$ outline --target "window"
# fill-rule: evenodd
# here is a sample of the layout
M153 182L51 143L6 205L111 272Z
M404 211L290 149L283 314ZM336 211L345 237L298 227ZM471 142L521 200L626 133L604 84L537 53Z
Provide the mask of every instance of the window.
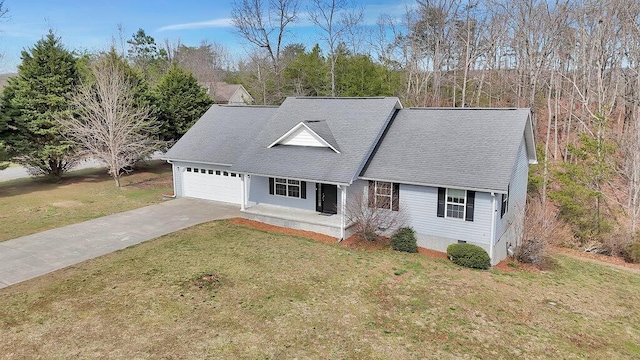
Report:
M465 212L466 194L466 190L451 189L447 189L446 202L446 217L456 218L460 219L464 219Z
M236 177L236 173L231 173L231 177Z
M369 207L384 209L389 209L395 211L399 211L399 184L395 183L378 181L369 181Z
M223 171L223 176L229 176L229 173L225 171L224 173Z
M187 172L192 172L192 168L188 167L186 169Z
M302 181L283 178L269 178L269 192L271 195L275 195L296 198L306 199L306 182Z
M206 169L200 169L200 171L203 175L204 174L206 173Z
M197 168L193 168L193 171L196 173L200 172L199 171L199 169Z
M502 194L501 209L501 217L500 215L501 219L508 210L509 194L509 186L506 194Z
M444 188L438 188L437 216L441 217L458 219L462 219L466 221L473 221L474 217L475 197L475 192L476 191Z
M215 171L215 175L221 175L221 171L217 170Z
M212 175L214 173L213 170L208 170L208 174Z

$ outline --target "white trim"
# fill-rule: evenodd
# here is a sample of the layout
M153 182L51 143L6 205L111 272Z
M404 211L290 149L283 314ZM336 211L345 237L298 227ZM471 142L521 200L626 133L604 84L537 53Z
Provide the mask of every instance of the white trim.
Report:
M209 162L199 161L188 160L174 159L164 158L162 159L168 162L179 162L188 163L199 164L215 166L221 166L230 167L233 165L231 164L213 163Z
M327 181L324 180L310 179L292 177L281 175L270 175L255 173L238 171L238 173L242 173L257 176L269 178L276 178L274 177L286 178L294 180L298 180L307 182L320 183L321 183L340 186L341 185L349 186L351 184L347 183L343 183Z
M302 199L302 182L304 181L282 177L273 177L274 181L273 182L273 195L276 196L291 198L298 199ZM289 187L298 187L298 196L293 196L289 195ZM285 185L285 195L277 194L276 190L278 185ZM289 181L297 181L299 184L290 184ZM284 179L286 182L278 182L277 179Z
M341 191L341 225L340 229L341 233L341 240L344 240L346 236L346 212L347 190L348 186L338 186L338 187Z
M443 188L449 188L463 190L467 190L471 191L489 193L493 192L501 194L506 194L506 191L491 189L487 189L467 187L452 186L448 185L434 184L422 183L400 180L394 180L384 179L365 177L358 177L359 180L373 181L390 182L403 184L408 185L424 186L428 187Z
M329 143L320 136L308 126L304 122L300 122L300 123L293 127L293 128L283 135L270 145L266 148L271 148L276 145L277 145L296 131L303 127L318 141L326 147L328 147L338 154L341 153Z
M447 218L459 220L466 221L466 214L468 198L468 192L467 190L451 188L445 188L445 201L444 218ZM464 203L462 204L448 201L448 194L450 189L455 190L464 191ZM448 216L448 205L450 204L456 206L462 206L463 208L463 212L462 217L456 217Z
M241 209L239 210L244 211L246 208L246 201L247 197L246 190L246 175L240 174L241 180Z

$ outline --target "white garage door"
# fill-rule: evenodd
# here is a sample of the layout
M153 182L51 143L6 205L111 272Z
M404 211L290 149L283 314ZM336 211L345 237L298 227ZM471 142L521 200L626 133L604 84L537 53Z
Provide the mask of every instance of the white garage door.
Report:
M189 197L239 204L241 203L241 191L242 187L241 182L240 175L236 173L214 168L196 167L184 167L182 172L183 178L184 196Z

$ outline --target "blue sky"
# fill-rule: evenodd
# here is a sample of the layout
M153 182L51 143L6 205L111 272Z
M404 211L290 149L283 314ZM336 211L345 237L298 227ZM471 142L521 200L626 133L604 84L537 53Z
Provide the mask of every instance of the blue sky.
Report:
M152 1L120 0L5 0L4 6L9 10L7 17L0 22L0 53L4 56L0 60L0 73L16 71L22 50L30 47L51 29L60 37L67 48L92 51L108 48L113 38L118 38L118 24L123 27L125 40L129 38L141 27L159 43L166 39L173 41L179 40L186 45L196 45L205 40L222 44L235 56L243 56L250 47L233 33L230 18L232 0L156 0ZM353 0L364 7L364 21L368 24L374 24L379 15L383 14L400 19L407 5L413 5L415 0ZM292 42L301 42L309 45L317 35L317 30L310 26L305 14L309 2L302 0L300 9L301 15L301 23L291 28Z

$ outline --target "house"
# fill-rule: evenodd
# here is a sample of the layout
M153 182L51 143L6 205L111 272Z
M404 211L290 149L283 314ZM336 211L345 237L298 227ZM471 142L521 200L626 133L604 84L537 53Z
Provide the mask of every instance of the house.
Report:
M509 248L516 244L522 232L526 194L528 165L536 162L530 111L526 109L430 108L404 108L397 98L323 98L289 97L279 107L214 105L164 156L172 164L176 196L194 197L239 204L245 217L277 225L323 233L342 239L352 232L347 210L357 199L367 199L366 205L388 212L402 212L417 234L419 246L444 252L450 243L467 242L481 246L489 253L493 264L505 258Z
M249 105L255 102L253 98L241 84L229 84L225 82L207 82L202 85L207 89L207 93L212 97L217 104L242 105Z

